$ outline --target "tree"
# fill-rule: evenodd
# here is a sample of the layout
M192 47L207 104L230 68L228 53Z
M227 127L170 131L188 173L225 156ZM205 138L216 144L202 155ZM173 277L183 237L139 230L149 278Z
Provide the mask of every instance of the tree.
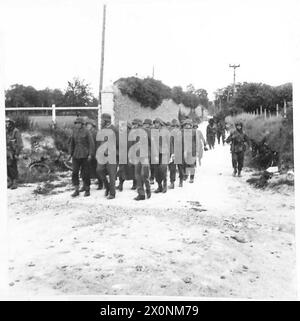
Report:
M64 100L63 105L66 106L78 106L76 107L85 106L89 106L94 100L89 84L86 84L84 80L80 80L79 78L74 78L73 81L68 81L68 85L64 95Z
M27 86L16 84L14 84L5 93L6 99L5 105L8 107L36 107L40 105L40 99L38 91L33 87L31 86Z

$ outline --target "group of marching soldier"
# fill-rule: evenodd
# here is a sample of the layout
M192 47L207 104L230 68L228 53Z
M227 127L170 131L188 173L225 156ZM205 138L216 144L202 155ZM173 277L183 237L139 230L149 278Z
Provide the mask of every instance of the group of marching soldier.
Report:
M206 129L206 140L203 136L196 123L189 119L185 119L179 123L178 119L174 119L170 122L164 122L160 119L134 119L130 124L128 121L124 134L127 138L127 145L128 149L140 139L131 142L128 138L128 130L137 129L142 129L147 133L149 150L147 156L135 163L128 158L128 162L104 162L99 163L96 157L96 150L108 140L97 140L98 131L96 123L90 119L86 121L82 117L77 117L74 123L74 129L69 144L69 160L72 160L72 183L74 187L73 197L79 196L82 191L86 197L90 195L91 178L96 178L99 190L104 189L107 199L113 199L116 195L116 189L122 191L125 180L132 180L132 190L137 190L136 200L144 200L151 197L150 185L157 183L156 193L166 193L168 188L175 189L176 174L178 171L179 187L183 187L183 182L189 178L190 183L194 182L196 159L191 163L185 161L186 155L182 158L182 162L176 162L174 158L175 144L174 132L180 134L185 130L190 130L192 134L192 143L189 152L193 156L197 155L200 165L203 149L207 150L207 144L211 150L214 149L216 137L219 143L231 143L232 164L234 171L232 176L241 176L244 159L244 153L249 140L243 129L243 124L239 122L226 140L225 137L228 130L223 120L210 119ZM12 119L7 118L6 123L8 187L12 189L17 188L18 170L17 162L22 148L22 141L20 133ZM161 136L159 140L158 154L156 162L152 162L151 151L152 138L151 129L162 130L172 132L170 139L169 159L167 163L163 161L163 151L161 147ZM101 129L110 129L115 133L116 141L116 153L118 159L118 138L124 128L117 128L112 124L111 115L104 113L101 117ZM167 187L167 174L169 169L170 183ZM80 176L83 184L80 189ZM116 188L116 179L120 182ZM198 138L200 145L196 143Z
M133 199L138 200L144 200L151 197L151 186L156 180L157 186L154 193L166 193L168 188L174 190L177 170L179 175L179 187L183 187L183 182L189 178L190 183L194 183L196 160L192 163L188 163L183 160L181 163L176 163L174 159L174 150L175 148L174 133L182 131L184 129L190 129L192 133L192 149L189 153L197 154L200 160L199 154L203 150L196 150L196 136L199 138L206 150L206 142L197 124L190 119L186 119L179 123L178 119L173 119L172 122L164 122L158 118L153 120L149 119L142 120L136 118L131 123L127 123L127 130L140 129L144 129L147 134L149 151L147 155L146 159L141 159L136 163L129 161L125 164L111 162L99 163L95 157L96 151L106 140L97 140L97 133L96 124L91 120L85 121L80 117L75 120L75 128L70 141L70 158L73 164L72 182L75 189L71 197L79 196L80 192L84 192L84 196L90 196L90 178L95 177L98 181L98 189L104 189L107 199L113 199L116 195L116 189L122 192L124 180L133 180L132 189L137 191L137 196ZM153 143L151 139L151 129L155 129L159 130L166 129L174 134L170 138L170 158L168 163L162 161L163 153L160 140L159 143L158 153L156 162L151 162L151 152L150 148ZM116 146L119 144L118 138L123 128L116 128L111 121L111 115L104 113L101 117L101 129L110 129L114 131L117 139ZM127 141L127 149L138 141L138 137L136 141ZM79 178L80 170L83 183L83 187L79 188ZM169 187L167 183L167 177L168 169L170 182ZM119 183L116 188L116 181L118 177Z

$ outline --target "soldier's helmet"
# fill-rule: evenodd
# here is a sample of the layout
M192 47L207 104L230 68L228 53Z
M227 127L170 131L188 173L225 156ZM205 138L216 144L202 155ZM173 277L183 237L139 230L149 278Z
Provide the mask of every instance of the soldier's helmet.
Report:
M77 117L74 122L74 124L79 123L80 123L84 125L85 123L84 119L81 117Z
M209 124L213 124L214 123L214 119L212 118L209 119Z
M191 119L185 119L182 123L182 124L184 127L188 125L191 126L193 126L193 123Z
M12 119L8 117L6 117L5 122L13 124L15 124L15 121Z
M193 124L193 128L197 129L198 127L198 125L195 121Z
M133 126L139 126L139 127L143 125L143 123L141 119L136 118L136 119L133 120L132 123Z
M163 121L159 118L158 117L154 119L153 124L157 123L161 125L163 125Z
M243 128L243 123L239 121L235 123L235 127L241 126L239 127Z
M171 122L171 127L179 127L179 123L177 119L173 119Z
M152 120L150 119L144 119L143 124L144 125L148 125L152 126Z
M95 120L91 119L88 119L86 122L86 124L90 124L94 127L96 127L96 123Z
M101 119L105 121L111 121L111 115L107 113L103 113L101 116Z

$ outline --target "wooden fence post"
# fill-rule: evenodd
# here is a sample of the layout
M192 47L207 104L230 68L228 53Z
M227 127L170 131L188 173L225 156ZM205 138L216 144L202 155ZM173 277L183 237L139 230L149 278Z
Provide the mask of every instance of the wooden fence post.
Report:
M286 118L287 111L287 107L286 100L284 100L284 118Z
M264 112L264 117L266 120L267 116L267 111L265 107Z
M55 125L56 121L56 111L55 106L56 108L55 104L52 104L52 121Z
M100 103L98 106L98 119L97 117L98 121L98 131L101 127L101 118L102 110L102 106Z
M279 107L277 103L276 106L276 117L279 117Z

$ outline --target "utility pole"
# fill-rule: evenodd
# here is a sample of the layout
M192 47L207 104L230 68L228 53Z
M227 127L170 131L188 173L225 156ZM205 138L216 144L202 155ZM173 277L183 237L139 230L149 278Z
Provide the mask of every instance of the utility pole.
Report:
M235 94L235 85L236 71L235 72L236 68L240 67L240 63L239 65L231 65L230 63L229 67L233 68L234 72L233 83L233 97Z
M100 72L100 76L99 93L99 103L101 106L101 92L103 88L103 81L104 63L104 59L105 41L105 33L106 15L106 6L104 3L103 8L103 16L102 33L102 37L101 54L101 59Z

